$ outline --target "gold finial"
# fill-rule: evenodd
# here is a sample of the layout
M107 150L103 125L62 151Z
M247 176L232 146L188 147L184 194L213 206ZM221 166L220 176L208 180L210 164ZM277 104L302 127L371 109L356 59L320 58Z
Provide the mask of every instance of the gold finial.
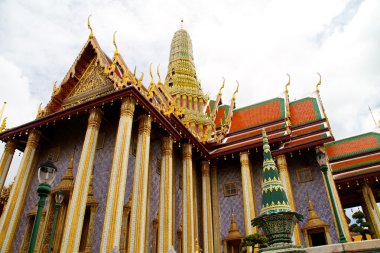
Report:
M6 103L4 100L3 105L0 111L0 121L2 119L3 113L5 109L5 107L7 103L7 101Z
M6 127L6 123L7 117L5 117L2 122L2 123L0 127L0 133L3 132Z
M223 78L223 82L222 85L219 90L218 94L222 95L220 94L223 94L221 92L224 87L225 83L225 79L226 78L222 77Z
M203 251L200 249L199 243L197 238L196 237L195 244L195 253L199 253Z
M57 81L55 81L53 85L53 93L54 95L57 91Z
M134 68L133 75L136 76L136 65Z
M288 91L288 87L290 84L291 79L289 74L287 72L288 77L288 81L285 87L286 94Z
M154 81L152 71L152 62L150 65L150 69L149 72L150 70L151 84L154 84Z
M90 18L92 15L91 13L88 17L88 28L90 31L90 33L89 38L93 38L94 37L92 28L90 22Z
M181 18L180 29L184 29L184 20L182 19Z
M157 69L157 73L159 80L158 78L158 83L162 83L161 80L159 70L159 66L160 66L158 63Z
M317 72L317 73L319 76L319 80L316 86L316 91L319 92L319 87L317 87L321 85L321 77L320 73Z
M38 109L37 118L39 118L43 116L42 103L40 103Z
M376 121L371 108L368 104L368 107L373 120L375 124L375 127L380 126L380 120L379 123L376 123Z
M239 88L240 85L238 81L236 79L237 85L237 87L234 93L233 94L233 98L231 99L236 100L236 93L238 92Z
M113 43L115 47L115 50L114 55L118 55L119 54L118 49L116 42L116 35L117 31L116 30L113 34Z

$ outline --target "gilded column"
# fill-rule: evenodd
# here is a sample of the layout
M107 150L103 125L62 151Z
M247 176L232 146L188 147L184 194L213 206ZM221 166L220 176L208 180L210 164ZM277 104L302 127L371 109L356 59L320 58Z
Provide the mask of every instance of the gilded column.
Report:
M182 159L183 166L183 177L182 198L183 202L182 215L183 222L182 231L183 229L182 236L183 236L182 245L184 245L183 249L183 253L193 253L195 250L195 237L194 239L195 234L194 227L195 223L194 216L193 190L193 185L192 152L192 144L183 144L183 161Z
M334 222L337 229L338 227L338 223L342 225L343 227L343 233L345 238L348 242L352 241L347 220L346 221L344 210L341 203L336 187L333 177L332 170L328 160L327 161L327 176L325 177L322 171L322 175L324 178L325 185L326 191L327 194L328 193L328 189L327 184L329 183L331 187L331 189L333 196L329 197L331 196L328 194L328 198L330 206L333 210L333 206L334 204L338 211L338 217L334 217ZM323 146L319 146L318 149L325 153L325 147Z
M5 253L10 252L15 234L24 208L26 197L28 193L31 181L34 175L35 169L33 168L36 151L40 137L40 133L36 130L32 130L29 135L24 154L19 166L18 172L12 187L8 201L7 205L6 205L0 220L0 252Z
M111 252L113 248L120 249L120 239L122 223L123 210L125 190L128 170L128 165L133 117L136 101L133 97L129 97L122 100L119 123L115 145L110 177L108 191L104 222L103 224L102 239L100 248L100 252L106 253Z
M94 160L98 136L102 116L102 112L98 109L92 109L89 116L87 129L79 163L72 196L68 207L65 225L61 247L61 253L69 253L78 252L80 244L82 229L90 183Z
M208 253L214 253L213 238L213 231L212 216L211 199L210 176L210 169L208 161L201 161L202 177L202 206L203 228L203 252Z
M129 253L137 253L144 252L146 239L147 208L148 184L148 175L149 155L150 143L151 121L151 117L147 115L143 115L139 117L138 137L135 166L134 171L134 177L132 198L131 217L131 222L129 234L130 241L129 244Z
M362 193L365 205L365 209L366 209L369 216L368 218L370 219L376 238L380 238L380 214L379 209L375 200L372 189L371 188L368 184L369 183L365 182L362 187Z
M1 193L8 173L15 150L16 146L16 142L13 140L9 140L6 144L0 162L0 193Z
M290 179L289 172L286 160L286 156L284 155L280 155L276 157L277 161L278 168L281 180L284 186L286 194L288 198L290 206L292 210L292 211L296 211L294 198L291 184ZM300 232L299 224L297 223L296 223L293 234L294 238L294 243L297 245L301 245Z
M243 197L244 211L244 219L246 235L249 235L257 232L255 228L251 226L251 220L256 217L255 216L255 208L253 194L253 188L252 184L250 168L249 164L250 162L248 152L241 152L240 155L241 168L242 184Z
M211 192L212 202L211 200L212 206L212 217L213 225L212 223L213 229L213 239L214 251L215 253L219 253L221 252L220 245L221 240L220 239L220 230L219 209L218 189L217 172L217 164L215 160L211 162Z
M162 140L161 172L160 179L160 193L159 208L158 241L158 253L166 253L173 244L173 212L173 164L172 160L173 146L173 142L172 138L168 137L163 137Z

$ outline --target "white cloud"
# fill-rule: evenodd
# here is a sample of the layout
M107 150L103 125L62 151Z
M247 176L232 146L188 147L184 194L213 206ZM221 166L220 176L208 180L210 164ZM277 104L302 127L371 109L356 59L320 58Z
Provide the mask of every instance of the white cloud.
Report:
M330 0L308 1L299 0L283 1L252 1L248 0L228 1L155 1L151 0L139 1L88 1L39 1L9 0L0 2L0 55L11 65L19 68L19 74L11 78L14 87L19 87L33 105L27 107L20 101L12 102L1 89L0 99L7 99L9 103L10 124L16 125L27 121L35 115L37 101L49 102L53 81L61 81L87 39L87 15L92 14L91 22L95 35L104 51L111 56L113 52L112 35L116 29L119 49L130 69L137 65L138 72L147 72L150 63L161 65L161 76L165 76L168 61L171 38L179 26L179 21L183 18L193 41L195 61L204 90L214 96L221 84L223 75L227 80L223 100L228 103L236 86L235 79L241 84L237 99L238 106L244 106L277 96L283 92L288 72L292 78L290 93L291 99L304 97L313 92L318 79L316 72L322 73L321 94L336 137L341 138L372 130L374 125L367 108L372 107L376 117L380 117L380 103L377 97L380 92L378 68L380 64L380 23L378 17L380 2L373 0ZM6 69L0 68L1 86L5 84ZM25 83L29 84L29 89L25 89Z

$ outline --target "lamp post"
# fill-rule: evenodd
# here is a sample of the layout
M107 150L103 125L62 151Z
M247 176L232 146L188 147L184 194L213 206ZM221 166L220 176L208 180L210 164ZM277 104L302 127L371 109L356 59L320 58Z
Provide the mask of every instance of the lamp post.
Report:
M52 244L53 242L56 225L57 220L60 207L61 207L64 197L63 193L61 192L57 192L55 195L55 211L53 223L50 237L48 249L48 253L51 253L52 249Z
M330 182L328 178L328 174L327 157L325 153L321 151L318 151L316 155L317 161L324 176L327 186L332 204L335 218L336 219L339 233L339 242L342 243L348 242L347 241L343 232L342 224L341 223L338 214L337 206L336 205L335 200Z
M36 217L34 223L30 242L28 250L28 253L33 253L35 247L42 211L44 207L47 198L51 190L51 186L50 186L54 179L56 174L57 168L51 160L50 157L47 161L41 164L38 170L38 175L39 185L37 191L39 197L38 206Z

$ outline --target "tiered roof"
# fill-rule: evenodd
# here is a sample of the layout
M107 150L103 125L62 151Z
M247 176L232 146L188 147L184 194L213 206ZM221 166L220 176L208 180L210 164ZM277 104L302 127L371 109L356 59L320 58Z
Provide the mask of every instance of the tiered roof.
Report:
M114 41L116 49L112 59L104 54L95 37L91 34L85 45L62 82L58 87L54 86L50 101L44 109L39 111L37 119L18 127L0 132L0 140L6 141L11 138L20 138L24 141L30 129L46 127L57 121L68 119L73 115L79 115L94 107L103 107L127 96L134 96L143 110L151 114L158 124L168 131L173 138L178 141L182 139L191 142L199 150L201 155L209 159L251 149L260 147L262 143L261 129L266 128L270 143L274 145L272 149L274 155L290 152L319 145L333 140L328 125L319 96L305 98L291 102L287 97L279 97L240 108L236 108L236 98L237 88L232 97L230 105L222 104L221 93L224 83L220 89L216 100L212 100L207 103L206 114L201 110L197 110L189 101L188 108L178 105L177 94L181 96L186 94L193 98L206 102L206 98L203 94L201 87L196 75L192 52L191 40L189 35L182 27L173 37L168 73L164 85L160 80L156 84L151 73L151 81L149 87L145 88L142 84L143 75L138 79L129 69L119 52ZM206 129L203 135L194 132L191 128L192 120L201 127ZM24 142L19 142L18 149L23 149Z
M380 172L380 133L370 132L326 144L326 152L327 152L333 173L336 179L340 180L354 176L365 175L369 175L373 173Z

